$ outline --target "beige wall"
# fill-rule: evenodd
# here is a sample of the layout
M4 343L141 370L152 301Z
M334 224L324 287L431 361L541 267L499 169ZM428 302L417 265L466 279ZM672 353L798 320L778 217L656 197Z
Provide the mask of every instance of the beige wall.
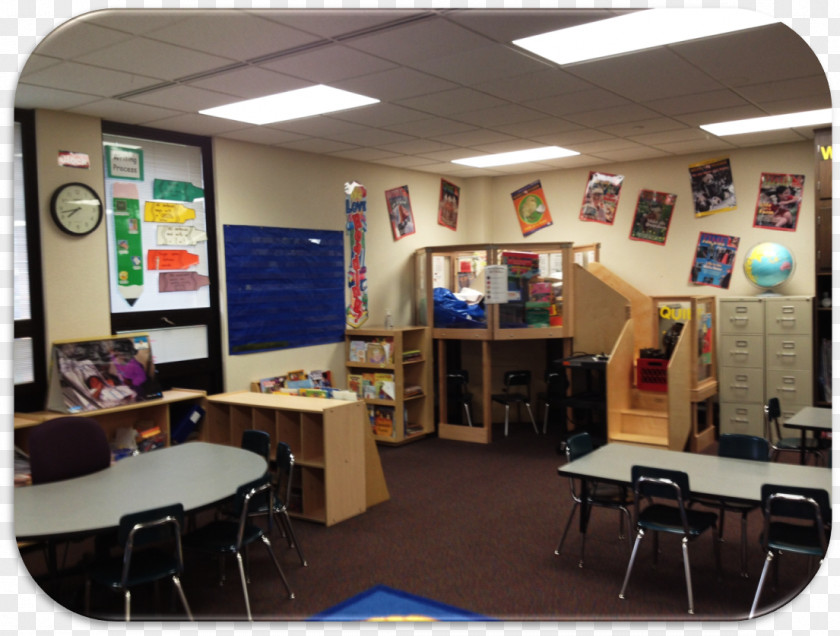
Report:
M562 170L510 177L450 180L463 187L457 232L436 224L440 177L425 173L299 153L217 138L213 146L217 201L223 348L227 352L223 225L237 224L344 231L344 183L355 180L367 187L367 256L370 326L382 324L385 308L392 309L396 324L409 324L412 318L413 252L423 246L491 242L601 242L601 261L645 294L656 295L704 294L753 295L758 291L747 284L740 269L745 249L758 242L771 239L789 246L799 259L792 281L780 290L783 294L814 294L813 148L806 142L725 153L731 158L739 210L694 219L687 167L690 163L719 156L694 156L599 166L600 170L626 176L614 226L578 221L578 214L589 169ZM57 185L69 180L87 182L103 195L101 135L99 119L38 110L37 123L42 240L48 341L106 335L110 330L105 225L89 236L76 240L60 233L49 220L49 197ZM251 381L297 368L330 368L343 384L343 344L234 356L224 356L226 390L246 389ZM797 232L784 232L751 227L761 171L806 174L806 193ZM699 231L741 236L731 290L689 285L688 277ZM674 218L665 247L628 240L636 198L642 187L678 194ZM522 239L509 193L538 178L542 181L555 225ZM407 184L418 231L398 241L393 241L383 191ZM57 167L57 150L87 152L93 161L90 171Z

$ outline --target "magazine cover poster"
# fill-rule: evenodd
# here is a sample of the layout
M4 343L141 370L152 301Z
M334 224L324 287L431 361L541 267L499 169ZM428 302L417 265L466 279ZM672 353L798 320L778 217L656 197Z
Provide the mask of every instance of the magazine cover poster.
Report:
M413 214L411 207L409 195L408 185L385 191L385 193L389 216L395 241L414 233L415 229Z
M453 230L457 230L458 210L460 195L460 187L441 178L441 184L438 217L438 224Z
M580 220L596 222L613 225L622 183L624 178L622 175L615 175L590 171L579 216Z
M692 192L696 218L736 209L736 200L734 183L729 158L720 159L691 164L689 168Z
M804 175L770 173L761 173L759 191L756 207L754 222L754 227L760 227L788 231L795 231L798 221L805 179Z
M540 181L535 181L515 191L511 195L523 236L527 236L543 228L553 224Z
M665 244L677 195L649 190L641 190L638 199L633 223L629 239L648 242L660 245Z
M728 290L739 241L738 237L700 232L690 279L691 283L718 287Z

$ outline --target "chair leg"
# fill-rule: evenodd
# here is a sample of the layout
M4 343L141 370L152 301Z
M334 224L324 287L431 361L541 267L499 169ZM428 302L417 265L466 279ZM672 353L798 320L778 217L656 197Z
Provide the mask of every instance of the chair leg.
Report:
M748 578L747 563L747 512L746 510L742 512L741 521L741 576L744 578Z
M774 558L773 550L769 550L766 556L765 561L759 580L756 592L750 612L749 617L751 619L755 617L755 613L769 567Z
M569 516L561 539L555 551L555 555L559 555L561 551L563 545L572 522L574 518L575 512L578 508L579 502L575 501L571 512Z
M194 619L184 593L180 579L177 575L173 575L172 580L175 587L176 588L183 606L187 614L188 620L193 621Z
M684 568L688 598L688 613L694 615L694 610L693 593L690 568L688 548L688 537L682 537L682 549Z
M464 408L467 421L469 426L472 427L473 425L472 423L470 409L468 404L464 403Z
M505 404L505 419L504 436L506 437L508 436L509 420L509 414L510 406L509 404Z
M267 537L264 534L261 538L263 543L268 551L287 590L289 599L295 599L294 594L292 591L284 573Z
M619 596L620 599L625 599L625 593L629 580L632 569L640 542L644 535L644 530L639 529L632 549L625 576Z
M533 426L535 433L539 435L539 429L537 425L531 409L530 403L529 402L525 402L526 407Z
M544 411L543 434L547 434L547 430L549 415L549 406L550 406L548 402L546 402L545 405Z
M247 582L246 578L243 558L240 552L236 552L235 554L240 575L241 582L246 608L247 621L253 621L251 612L249 596L247 588Z
M128 622L130 621L131 605L131 594L129 589L124 589L124 603L125 621Z
M301 562L302 566L306 567L308 564L302 552L302 550L294 532L292 524L287 511L284 511L281 515L281 520L286 528L286 531L289 538L290 547L294 547L297 552Z

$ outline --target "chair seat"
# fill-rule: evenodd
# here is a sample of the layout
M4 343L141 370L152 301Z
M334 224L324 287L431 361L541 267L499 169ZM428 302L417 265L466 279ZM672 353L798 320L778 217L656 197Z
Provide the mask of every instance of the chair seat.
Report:
M803 441L798 436L778 439L774 444L775 447L780 450L800 450L802 446L801 442ZM819 450L818 440L811 438L806 438L805 443L805 448L808 450Z
M823 557L823 551L819 539L814 530L813 526L806 526L782 522L770 522L768 533L769 539L767 545L769 549L781 551L793 551L797 553L819 557Z
M673 506L658 504L651 504L639 513L638 525L643 528L654 531L683 534L684 531L679 509ZM697 536L709 528L714 526L717 521L716 513L686 509L686 516L689 526L689 533L693 536Z
M220 552L236 552L236 539L239 525L239 521L221 519L209 523L193 531L184 537L183 542L184 547ZM253 524L245 524L243 535L242 544L247 545L259 539L263 532L261 528Z
M588 498L590 502L603 505L630 505L632 502L626 487L618 485L598 482L590 482L588 486Z
M127 582L127 587L153 582L165 577L173 576L179 573L178 563L171 553L151 549L136 553L132 561ZM90 578L104 586L115 588L122 588L122 578L123 560L121 556L93 565L90 571Z
M494 394L491 396L493 401L504 403L508 403L527 402L528 400L527 396L519 394Z

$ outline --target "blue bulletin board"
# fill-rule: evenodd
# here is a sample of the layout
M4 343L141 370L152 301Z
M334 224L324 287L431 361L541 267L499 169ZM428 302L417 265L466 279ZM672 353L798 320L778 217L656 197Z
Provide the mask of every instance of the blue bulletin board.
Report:
M344 265L343 232L333 231L230 225L224 225L229 343L229 354L234 355L339 342L344 340Z

